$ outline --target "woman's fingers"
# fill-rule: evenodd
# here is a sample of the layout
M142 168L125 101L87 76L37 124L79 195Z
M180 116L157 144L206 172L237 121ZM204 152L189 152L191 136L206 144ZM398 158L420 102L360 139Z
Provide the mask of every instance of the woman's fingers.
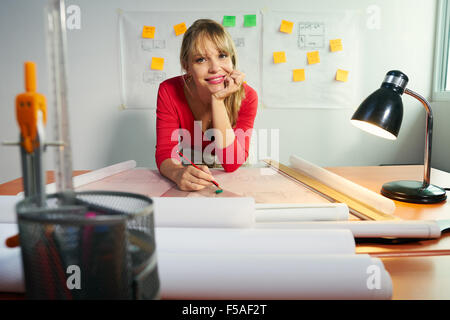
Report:
M199 166L200 170L192 166L188 166L184 168L182 175L181 173L180 181L178 185L182 191L195 191L200 190L212 184L213 177L210 173L208 168L205 166Z

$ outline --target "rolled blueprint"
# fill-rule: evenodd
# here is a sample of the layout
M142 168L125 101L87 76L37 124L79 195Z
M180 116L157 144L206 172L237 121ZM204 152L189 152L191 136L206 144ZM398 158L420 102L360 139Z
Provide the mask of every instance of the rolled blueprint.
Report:
M415 220L401 221L334 221L328 222L324 221L302 222L277 222L257 223L254 227L264 229L264 228L273 229L296 229L303 230L312 229L316 230L335 229L345 229L350 230L355 238L379 238L383 237L406 238L431 239L439 238L441 235L440 225L435 221Z
M156 227L225 227L246 228L254 226L255 216L254 208L255 204L253 198L217 198L195 197L154 197L154 218Z
M274 203L276 204L256 203L256 208L255 217L257 222L306 221L333 221L348 220L349 216L349 209L347 205L343 203L303 204L289 204L291 203L282 204Z
M119 163L106 167L91 171L84 174L73 177L73 187L76 188L105 178L136 167L136 161L132 160ZM46 193L52 193L56 192L56 183L51 183L46 186Z
M155 229L157 251L169 253L234 254L351 254L355 254L355 242L352 233L348 230L298 230L292 229L288 230L274 229L212 228L161 228L159 227Z
M350 197L388 214L392 214L395 210L395 202L379 194L346 179L325 169L315 165L294 155L290 156L290 162L293 168L310 177Z
M161 288L161 298L166 299L342 299L390 299L392 295L392 282L381 261L368 255L267 255L230 253L224 254L199 254L158 252L157 257Z

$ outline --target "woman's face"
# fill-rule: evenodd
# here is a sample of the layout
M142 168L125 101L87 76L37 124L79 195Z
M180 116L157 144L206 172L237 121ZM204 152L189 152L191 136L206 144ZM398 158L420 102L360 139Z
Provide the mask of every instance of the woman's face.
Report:
M189 59L187 68L187 72L191 75L199 94L206 93L212 94L223 89L225 84L224 82L225 76L229 73L225 70L233 70L233 64L230 56L226 53L218 51L218 49L212 41L208 39L204 39L202 49L198 54L193 54Z

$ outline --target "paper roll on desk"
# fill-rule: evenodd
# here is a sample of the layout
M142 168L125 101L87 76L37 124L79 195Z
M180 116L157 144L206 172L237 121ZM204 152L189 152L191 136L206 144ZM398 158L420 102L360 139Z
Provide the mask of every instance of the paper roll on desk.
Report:
M91 171L81 175L73 177L73 187L76 188L105 178L136 167L136 161L132 160L119 163L99 169ZM46 193L48 194L56 192L56 183L51 183L46 185Z
M255 221L254 210L254 198L223 198L185 197L153 197L154 214L155 227L212 227L245 228L253 226Z
M256 210L255 215L256 222L302 221L333 221L348 220L349 216L349 209L347 205L343 203L303 204L276 204L256 203L255 206Z
M355 242L352 233L348 230L304 230L258 229L250 228L246 229L240 228L155 228L157 248L159 252L173 253L206 254L301 254L355 254Z
M161 287L161 298L166 299L342 299L390 299L392 295L392 282L381 261L368 255L268 255L246 254L191 254L180 252L172 253L158 252L158 269Z
M327 222L323 221L305 222L277 222L259 223L255 225L256 228L283 229L299 229L303 230L312 229L316 230L333 229L343 229L350 230L355 238L379 238L383 237L402 238L433 239L441 237L441 230L439 224L435 221L412 220L406 221L339 221Z
M395 211L395 202L379 194L346 179L325 169L315 165L297 156L293 155L290 158L291 166L295 169L308 176L344 194L346 194L384 213L391 214Z
M344 204L311 204L307 205L303 204L255 204L254 198L216 198L194 197L153 197L154 207L155 226L160 227L221 227L248 228L259 222L298 221L325 220L347 220L349 215L348 207Z

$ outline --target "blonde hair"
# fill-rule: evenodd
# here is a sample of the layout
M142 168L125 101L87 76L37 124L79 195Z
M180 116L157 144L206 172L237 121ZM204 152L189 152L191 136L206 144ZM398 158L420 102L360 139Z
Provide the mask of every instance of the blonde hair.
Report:
M213 20L207 19L198 19L188 29L184 35L180 52L180 62L183 69L187 70L189 60L192 56L201 52L205 40L209 40L216 45L216 47L219 52L226 53L231 59L233 65L233 69L236 69L238 65L238 60L234 43L231 37L222 25ZM225 98L224 102L232 128L236 125L237 118L241 103L245 96L245 91L243 85L238 90L226 98Z

